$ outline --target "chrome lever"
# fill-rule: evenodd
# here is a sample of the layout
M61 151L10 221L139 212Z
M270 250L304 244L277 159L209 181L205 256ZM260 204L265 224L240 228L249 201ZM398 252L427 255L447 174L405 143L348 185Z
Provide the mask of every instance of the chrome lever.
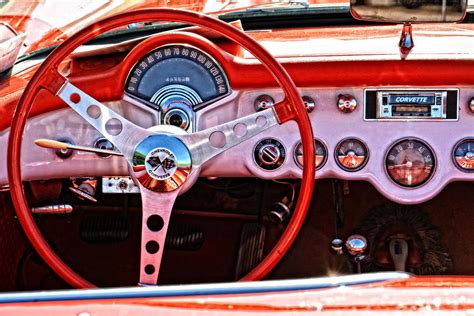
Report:
M50 149L63 150L74 150L94 153L108 155L123 156L122 153L116 151L97 148L82 146L72 145L67 143L49 139L36 139L35 144L41 147Z

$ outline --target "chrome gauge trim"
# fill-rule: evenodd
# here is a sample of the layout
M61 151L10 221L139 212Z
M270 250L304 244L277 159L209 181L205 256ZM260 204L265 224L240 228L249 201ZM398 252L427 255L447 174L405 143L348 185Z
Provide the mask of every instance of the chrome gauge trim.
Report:
M410 190L414 190L424 186L433 178L437 170L438 166L438 159L436 153L431 145L426 141L422 139L417 137L413 137L409 136L410 137L403 137L398 139L389 146L386 151L384 157L383 163L383 167L385 174L391 182L401 188ZM430 176L421 183L415 186L406 186L398 183L392 178L388 172L387 164L386 162L389 154L392 149L398 144L404 141L409 141L411 140L420 142L423 144L429 149L433 157L433 168Z
M169 56L173 56L183 58L181 55L174 54L173 48L183 48L197 52L195 63L202 64L208 69L215 66L219 76L222 76L222 80L227 92L212 99L203 102L192 107L192 110L196 111L229 95L232 93L228 77L222 66L210 53L192 45L178 42L179 43L171 43L156 47L156 48L143 54L140 58L130 69L123 87L124 93L133 98L155 109L160 109L160 106L155 104L149 100L147 100L135 95L127 89L135 71L140 65L145 59L151 56L156 52L160 51L167 48L171 48L171 52ZM213 66L208 68L205 61L203 62L198 61L202 54ZM141 76L137 80L139 83L142 79ZM214 76L214 80L218 77ZM142 68L141 71L146 71ZM180 83L179 81L174 83Z
M323 151L324 149L325 154L324 158L320 165L316 168L316 171L319 170L324 167L324 166L328 160L329 152L328 153L328 148L325 142L318 138L314 138L316 144L316 142L318 142L322 145ZM293 158L296 165L301 169L303 169L303 165L298 161L297 156L297 150L300 145L301 145L301 141L300 141L296 143L296 144L293 148Z
M465 169L460 166L457 162L455 157L455 153L457 148L464 143L468 141L474 142L474 137L465 137L460 140L454 145L452 150L451 157L453 164L461 171L465 173L473 173L474 171L474 169Z
M285 163L287 159L288 153L287 155L288 150L287 149L282 141L276 138L272 137L266 137L261 139L253 146L252 155L253 159L252 159L256 166L261 170L267 172L272 172L277 170L281 168ZM280 144L283 150L283 154L284 156L280 164L274 168L272 169L267 169L263 167L258 163L256 159L256 155L257 147L265 141L274 141Z
M350 172L357 172L364 168L367 164L370 158L370 152L369 148L365 142L361 139L357 137L346 137L338 142L335 147L334 152L334 159L338 167L345 171ZM341 144L345 142L352 140L360 142L365 148L366 154L366 155L363 163L358 167L354 169L351 169L344 166L339 162L338 155L338 151Z

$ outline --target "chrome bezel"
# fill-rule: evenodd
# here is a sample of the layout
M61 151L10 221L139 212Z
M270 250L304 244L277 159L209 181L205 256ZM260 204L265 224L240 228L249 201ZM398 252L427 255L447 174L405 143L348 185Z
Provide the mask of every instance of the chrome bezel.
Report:
M287 159L287 149L282 141L276 138L272 137L266 137L261 139L253 146L252 155L252 159L255 164L259 169L264 171L267 172L272 172L276 170L277 170L283 166ZM255 155L257 146L266 140L272 140L277 142L281 144L283 151L284 156L283 160L280 165L273 169L266 169L259 165L256 159Z
M328 155L329 157L327 145L320 139L318 138L314 138L315 143L318 142L322 145L322 147L325 152L325 156L322 162L315 170L317 171L324 167L324 166L328 160ZM301 145L301 141L298 141L293 148L293 158L296 165L301 169L303 169L303 165L299 163L298 158L297 160L297 155L296 151L299 145L300 146Z
M386 175L393 183L402 188L407 189L417 189L427 184L433 177L437 170L438 164L438 160L435 152L431 145L422 139L417 137L404 137L397 140L390 145L386 151L383 162L384 170ZM422 182L414 186L409 186L401 184L395 181L390 175L388 171L387 160L389 154L392 149L397 145L402 142L406 141L410 141L410 140L419 142L429 149L433 157L433 168L431 173L429 177Z
M465 137L458 141L453 147L452 153L451 154L451 158L453 162L454 165L461 171L467 173L473 173L474 171L474 169L465 169L460 166L459 165L456 160L455 157L455 152L458 147L465 142L470 141L474 143L474 137Z
M359 138L355 137L346 137L338 142L335 147L334 150L334 159L338 167L347 172L357 172L364 168L367 164L369 160L370 156L370 153L369 148L365 142ZM366 152L366 156L364 162L358 167L354 169L350 169L344 166L339 162L337 153L339 148L341 144L349 140L354 141L354 140L360 142L365 148Z

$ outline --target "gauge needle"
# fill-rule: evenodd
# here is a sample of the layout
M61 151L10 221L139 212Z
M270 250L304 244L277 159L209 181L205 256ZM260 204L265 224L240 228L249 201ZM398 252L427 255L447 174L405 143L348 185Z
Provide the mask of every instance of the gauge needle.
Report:
M36 139L35 144L41 147L46 148L60 150L74 150L87 152L91 152L101 154L120 156L124 155L121 153L116 151L97 148L73 145L66 143L54 140L48 139Z
M411 161L407 161L407 162L403 164L393 165L389 166L389 169L397 168L401 167L405 167L410 168L413 166L413 162Z

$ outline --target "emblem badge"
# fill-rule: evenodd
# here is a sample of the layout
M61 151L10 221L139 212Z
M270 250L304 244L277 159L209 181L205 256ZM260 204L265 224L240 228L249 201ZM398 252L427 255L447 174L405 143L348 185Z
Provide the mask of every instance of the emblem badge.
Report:
M176 157L173 152L165 148L156 148L149 152L145 159L145 166L148 174L155 179L160 180L164 180L170 178L175 172L177 168L177 161Z

